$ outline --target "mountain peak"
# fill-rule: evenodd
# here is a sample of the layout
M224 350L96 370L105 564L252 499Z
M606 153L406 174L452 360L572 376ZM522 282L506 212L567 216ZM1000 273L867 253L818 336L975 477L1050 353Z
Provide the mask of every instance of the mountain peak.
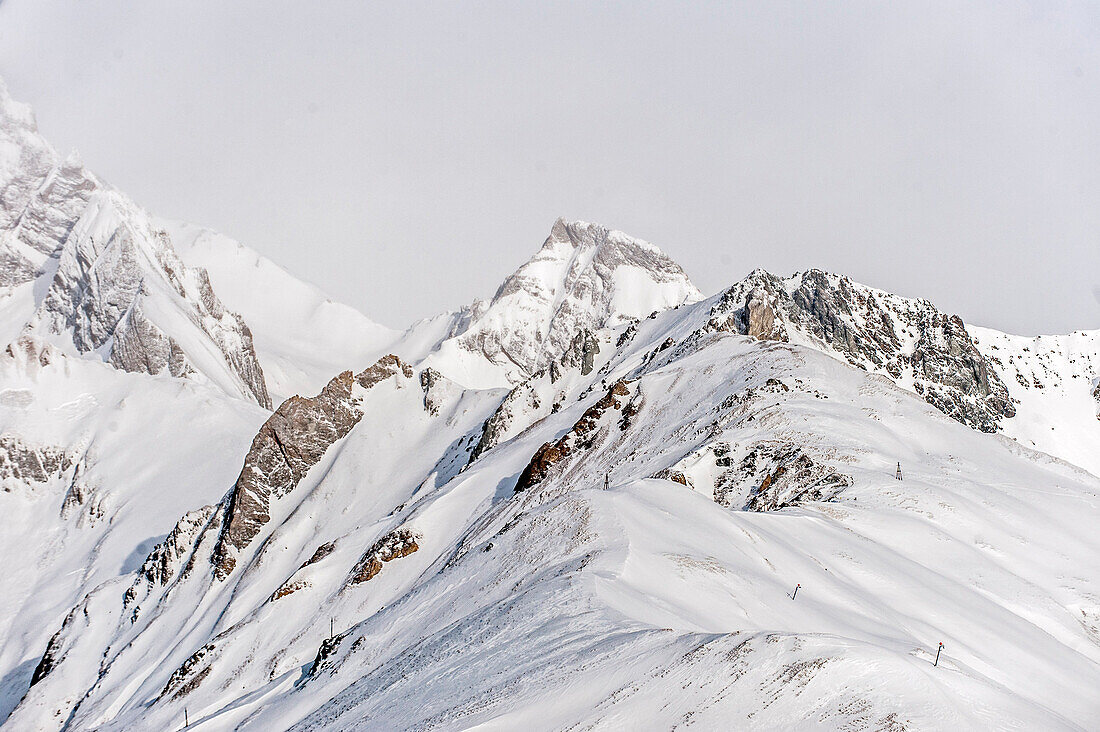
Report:
M633 237L621 231L609 228L598 223L567 219L560 216L554 223L549 236L542 249L556 249L565 244L575 249L583 250L594 248L622 248L642 250L667 260L679 269L657 246L647 241Z
M541 248L522 266L506 278L490 301L476 303L468 309L470 316L464 327L442 346L431 362L466 386L495 386L516 382L540 370L564 352L580 330L592 331L647 317L653 313L703 299L701 294L680 266L652 244L598 224L558 218ZM467 354L481 356L471 362Z
M74 152L63 159L38 132L30 108L11 99L0 80L0 288L6 288L0 333L9 340L21 334L40 336L71 355L99 357L121 370L190 378L208 383L269 408L270 401L248 327L241 318L225 309L215 295L205 271L185 266L175 251L169 234L153 223L143 209L85 169Z
M37 123L32 109L29 105L15 101L10 95L4 80L0 77L0 128L12 126L22 128L31 132L37 132Z

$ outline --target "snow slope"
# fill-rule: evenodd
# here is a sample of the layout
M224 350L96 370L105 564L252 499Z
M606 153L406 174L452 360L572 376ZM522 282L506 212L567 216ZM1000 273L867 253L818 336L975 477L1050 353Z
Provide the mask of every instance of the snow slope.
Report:
M170 233L181 258L190 266L203 268L209 275L212 285L228 308L241 314L251 329L257 356L261 364L273 402L277 404L293 394L312 394L319 390L332 375L346 368L361 370L389 350L402 334L375 323L351 307L332 300L315 287L295 278L274 263L232 239L202 228L176 222L161 222Z
M1027 445L1064 458L1100 476L1100 331L1080 331L1067 335L1028 337L1007 335L994 330L970 326L980 349L992 363L1016 401L1016 417L1003 423L1004 433Z
M707 330L714 299L637 323L630 341L614 349L625 329L603 333L599 360L560 407L460 470L502 392L470 392L443 381L430 401L421 378L396 372L360 396L363 418L270 510L270 518L223 581L209 570L216 525L196 534L162 587L135 573L101 586L51 644L53 664L8 721L15 729L49 724L59 711L73 729L162 729L181 718L184 705L197 729L309 729L624 726L693 723L713 726L935 729L988 728L1086 729L1100 712L1094 690L1100 679L1100 589L1091 568L1100 552L1095 533L1100 481L1083 470L952 421L908 391L810 348ZM939 641L948 648L939 666L930 664ZM895 462L905 465L905 481L894 480ZM338 636L323 644L332 617ZM379 570L360 580L373 560Z
M98 585L138 568L152 547L166 535L180 514L205 501L216 500L235 479L240 456L267 413L253 402L227 398L219 390L180 379L123 373L99 362L68 358L42 343L25 339L0 360L0 446L2 451L0 502L0 556L5 557L4 590L0 598L0 717L5 717L25 692L52 626L58 626L71 607Z

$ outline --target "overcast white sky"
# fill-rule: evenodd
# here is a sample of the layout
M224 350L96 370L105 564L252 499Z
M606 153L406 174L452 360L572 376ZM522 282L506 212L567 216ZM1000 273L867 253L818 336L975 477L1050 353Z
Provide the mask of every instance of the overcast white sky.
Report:
M233 236L385 324L397 326L485 295L539 247L557 215L603 223L659 244L710 294L759 266L783 274L816 265L901 294L925 297L975 323L1028 334L1100 327L1100 3L998 2L964 10L959 3L637 3L469 3L363 2L0 0L0 71L14 96L35 106L43 133L60 149L77 148L88 165L158 215L198 222Z

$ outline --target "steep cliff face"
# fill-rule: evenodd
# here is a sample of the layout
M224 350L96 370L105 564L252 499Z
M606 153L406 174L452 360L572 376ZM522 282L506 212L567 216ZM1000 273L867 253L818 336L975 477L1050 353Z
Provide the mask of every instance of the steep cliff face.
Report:
M0 287L10 288L32 281L43 272L49 260L78 218L88 197L98 184L74 158L64 162L39 134L32 110L12 100L0 79Z
M333 443L347 435L363 416L360 407L362 393L385 379L399 375L406 379L412 378L414 372L395 355L387 355L372 366L356 375L348 370L333 378L317 396L310 398L295 396L285 401L261 428L245 458L243 469L228 499L223 529L212 558L215 576L222 579L234 570L237 554L248 545L270 519L270 504L292 491L308 470L317 463Z
M74 156L64 160L40 137L29 110L11 100L0 85L0 302L3 306L0 336L10 339L21 333L49 338L69 352L99 358L124 371L172 375L211 383L270 409L270 400L248 327L239 316L226 310L214 293L204 270L186 267L175 252L168 232L152 223L145 211L89 173Z
M928 301L904 298L855 283L848 278L811 270L782 279L759 269L726 291L713 307L707 326L708 331L731 331L763 339L796 343L822 349L857 367L884 374L902 386L911 389L945 414L980 431L993 432L1016 411L1007 387L975 345L961 318L940 312Z

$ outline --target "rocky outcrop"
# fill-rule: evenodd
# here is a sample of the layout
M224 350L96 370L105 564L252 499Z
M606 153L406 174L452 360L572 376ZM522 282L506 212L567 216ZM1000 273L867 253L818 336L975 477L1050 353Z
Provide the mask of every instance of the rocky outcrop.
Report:
M703 332L730 331L765 340L792 341L820 347L855 366L882 373L912 389L945 414L985 433L996 431L1000 420L1014 416L1015 409L1008 390L975 345L960 318L939 312L931 303L891 295L818 270L810 270L783 280L759 269L721 295L713 307Z
M331 554L335 549L335 542L328 542L317 547L313 555L303 563L295 573L274 592L271 598L272 601L280 599L301 590L313 586L309 580L300 576L303 570L320 561Z
M138 573L149 582L163 586L183 568L185 559L192 549L195 539L212 518L217 508L212 504L190 512L181 518L165 538L150 552Z
M65 520L83 508L78 525L82 526L96 521L104 515L103 496L93 501L94 485L85 479L90 457L85 453L75 452L52 446L36 446L28 444L11 435L2 435L0 439L0 490L11 492L21 487L32 490L50 483L65 487L59 514Z
M43 484L67 471L74 466L76 459L70 454L61 448L46 446L32 446L11 435L1 435L0 440L0 481L10 479L22 482Z
M752 491L744 508L753 511L773 511L811 501L833 501L843 489L851 486L851 478L813 459L800 448L793 445L761 446L752 450L741 462L740 469L743 474L759 474L763 471L763 477Z
M172 674L157 698L163 699L170 696L174 699L182 698L197 688L211 671L212 667L208 658L216 648L214 642L203 646L189 657Z
M226 519L212 560L217 578L225 578L235 566L237 553L247 545L270 519L269 504L291 492L308 470L317 463L332 444L347 435L363 416L360 407L362 392L395 375L412 378L413 370L396 356L388 355L357 375L348 370L333 378L316 397L308 398L296 396L287 399L265 423L253 441L240 475L227 500Z
M595 357L600 353L599 342L593 333L586 329L577 332L570 344L558 360L551 362L550 367L550 377L552 382L556 382L564 370L572 368L579 369L582 376L590 374L594 367Z
M581 418L575 423L572 429L555 442L543 444L534 454L528 464L521 473L514 489L516 493L525 491L543 481L555 466L578 449L585 449L589 446L586 437L596 429L597 424L608 410L623 411L625 403L622 398L629 397L631 393L626 380L619 380L611 386L607 393L585 411Z
M781 333L776 330L775 296L762 288L751 292L744 307L745 319L745 334L760 340L783 340Z
M353 569L346 584L350 586L368 581L375 577L383 569L383 563L407 556L419 550L418 537L411 529L401 528L387 534L372 545L362 556Z
M61 661L63 657L63 648L65 632L72 622L78 608L74 608L66 617L60 629L51 637L43 654L33 672L29 687L34 686L44 679Z
M667 480L678 483L686 487L694 488L692 481L682 472L678 470L667 469L663 469L653 475L652 478Z

